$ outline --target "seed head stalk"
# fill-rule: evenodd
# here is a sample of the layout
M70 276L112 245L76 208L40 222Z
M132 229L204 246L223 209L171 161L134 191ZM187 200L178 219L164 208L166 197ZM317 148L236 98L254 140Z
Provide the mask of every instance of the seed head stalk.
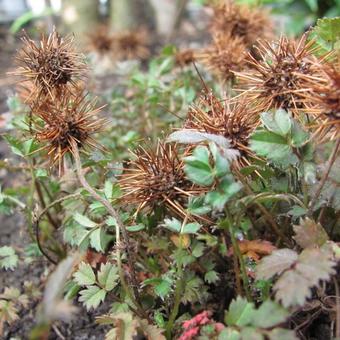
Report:
M139 302L139 294L137 288L138 283L137 282L133 264L131 259L132 259L129 248L129 241L128 234L124 225L121 219L117 210L112 207L111 203L97 193L90 185L87 181L83 173L82 168L78 147L76 142L72 140L71 144L73 157L74 157L77 175L80 183L86 191L87 191L106 208L110 215L113 217L117 224L116 229L116 253L117 263L119 271L120 280L124 290L128 296L135 305L142 316L146 316ZM127 257L128 262L130 269L132 273L131 277L133 290L133 294L131 291L125 279L124 272L122 266L121 253L119 244L120 242L120 233L122 233L123 238L126 245Z

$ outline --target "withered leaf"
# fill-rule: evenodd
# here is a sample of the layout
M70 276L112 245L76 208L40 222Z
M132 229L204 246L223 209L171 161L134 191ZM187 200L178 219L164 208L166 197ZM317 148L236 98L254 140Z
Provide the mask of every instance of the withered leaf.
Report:
M293 226L295 234L294 238L298 245L304 249L310 247L317 246L321 246L328 240L328 236L326 232L320 223L316 223L316 222L308 218L302 219L299 225L295 225Z
M271 255L264 257L256 267L256 275L257 279L265 279L265 280L269 279L275 275L281 273L285 270L289 268L296 262L298 258L298 254L294 251L290 249L282 249L274 250Z
M293 269L285 271L276 283L273 288L276 293L275 297L277 301L281 301L284 307L294 306L298 305L302 306L305 302L307 298L311 297L311 288L317 285L322 280L328 280L332 274L335 274L334 267L336 263L332 258L332 253L324 249L314 248L307 248L299 256Z

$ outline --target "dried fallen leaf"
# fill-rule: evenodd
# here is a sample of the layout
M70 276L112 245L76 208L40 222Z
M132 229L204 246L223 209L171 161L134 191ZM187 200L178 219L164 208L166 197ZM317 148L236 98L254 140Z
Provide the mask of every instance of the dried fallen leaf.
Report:
M262 256L265 255L270 255L276 248L271 242L263 240L257 239L259 240L243 240L238 242L241 254L248 256L250 258L254 259L255 261L259 261ZM232 254L233 250L231 247L231 252Z

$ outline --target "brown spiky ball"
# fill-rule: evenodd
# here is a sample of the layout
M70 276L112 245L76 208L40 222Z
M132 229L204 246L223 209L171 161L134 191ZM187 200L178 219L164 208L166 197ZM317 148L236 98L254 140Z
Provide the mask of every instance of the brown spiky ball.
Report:
M268 10L259 7L237 4L232 0L222 0L213 6L213 13L211 25L211 30L213 34L219 33L229 35L233 38L241 38L247 47L251 47L258 39L267 39L271 37L273 25L269 15Z
M33 86L31 94L27 99L28 102L39 100L43 96L48 95L51 99L55 99L59 94L62 88L66 86L77 87L77 79L83 77L84 73L87 69L83 55L75 52L73 44L73 37L69 36L63 39L55 30L47 36L43 34L38 44L26 35L22 38L23 46L16 57L19 67L15 74L21 77L23 82L28 82L29 86Z
M137 205L137 212L146 209L152 209L156 206L162 205L177 215L185 216L184 204L189 196L201 192L190 181L186 179L184 171L184 163L178 152L176 145L159 141L155 150L153 149L138 148L134 153L135 159L130 162L129 166L120 177L119 182L124 193L124 203Z
M279 40L272 42L267 41L259 42L257 49L260 58L256 59L249 52L247 61L250 66L249 70L242 72L236 72L240 85L240 89L245 95L249 102L257 102L261 111L281 108L291 111L295 116L302 112L312 114L316 113L311 92L310 87L313 82L323 78L312 67L316 58L313 54L313 41L307 42L307 37L305 34L299 41L291 40L283 35Z
M114 51L115 55L118 60L135 59L146 59L150 54L148 43L149 45L148 38L148 33L142 29L138 31L129 31L118 33L114 36Z
M315 129L315 135L321 140L335 140L340 138L340 62L333 63L317 63L313 66L316 68L316 72L320 73L322 81L315 81L311 87L313 100L317 103L320 109L320 112L314 125Z
M97 116L101 108L95 108L95 99L90 100L80 92L77 94L67 95L55 102L40 109L37 115L42 119L43 124L38 127L35 136L39 142L44 143L43 150L47 150L51 166L57 163L61 173L64 162L64 156L68 153L72 153L72 143L75 142L78 148L91 147L100 147L92 137L93 134L101 130L105 124L106 120Z
M97 53L101 55L110 54L112 53L114 44L114 38L112 34L110 34L108 27L104 25L100 25L102 26L97 27L94 31L88 34L88 49L89 51Z
M232 99L220 100L211 92L208 93L204 92L197 104L190 107L184 126L185 128L217 135L222 135L230 141L230 146L239 151L241 157L236 160L235 164L241 166L249 164L248 158L255 156L248 146L249 142L249 137L259 124L260 119L258 113L246 102L242 99Z
M244 43L242 38L238 37L233 37L228 34L222 34L220 33L213 36L213 40L212 44L197 54L197 60L201 62L219 78L223 81L234 80L234 71L239 71L245 66L246 46Z

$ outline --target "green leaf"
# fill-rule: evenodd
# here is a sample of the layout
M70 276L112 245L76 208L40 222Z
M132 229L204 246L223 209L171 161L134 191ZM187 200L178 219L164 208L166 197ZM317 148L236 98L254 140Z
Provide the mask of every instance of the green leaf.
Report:
M192 255L197 258L202 256L204 252L205 248L204 243L200 242L195 242L194 246L192 248Z
M164 224L163 226L171 231L179 233L181 230L182 224L179 220L175 218L171 218L171 219L166 218L165 220L164 218Z
M209 152L207 147L203 146L198 146L193 150L193 155L188 157L184 158L185 164L184 169L187 176L192 182L204 186L209 186L213 183L214 179L213 172L209 162Z
M269 131L273 132L282 136L285 136L290 132L292 124L291 119L289 115L285 110L280 109L274 112L274 114L266 112L262 113L261 115L261 119L264 125Z
M216 271L212 270L205 273L204 279L207 283L212 284L213 284L220 280L219 275Z
M226 328L221 331L221 332L218 336L218 340L241 340L241 336L239 332L237 330L230 328Z
M142 223L138 223L140 224L129 226L127 226L126 229L130 232L137 232L145 229L145 225Z
M294 331L286 329L280 328L276 328L271 331L266 333L269 338L269 340L298 340L300 339L296 336Z
M314 29L317 35L322 39L329 43L336 43L340 38L340 17L335 17L337 18L328 18L318 19L317 22L315 29Z
M104 252L105 250L103 246L103 238L105 235L103 228L95 228L97 229L92 229L89 234L90 244L92 248L99 252Z
M242 187L240 183L236 182L230 177L225 177L222 181L217 188L217 190L209 192L208 193L205 198L205 203L209 204L210 205L215 209L219 211L223 210L223 209L225 205L241 188Z
M305 0L306 3L309 7L312 12L317 12L318 10L318 1L316 0Z
M3 135L4 138L10 146L13 153L22 157L24 156L24 151L23 144L21 141L10 135Z
M85 227L92 228L96 228L97 226L97 224L89 219L89 218L85 216L78 213L74 213L76 214L73 217L73 219L81 225Z
M241 335L242 339L247 340L265 340L265 338L261 331L253 327L246 327L241 329Z
M271 328L285 321L289 315L289 312L277 303L270 300L268 300L261 304L261 305L254 314L251 322L253 326L261 328Z
M157 296L158 296L163 299L169 294L171 290L172 282L168 280L164 279L162 279L156 286L155 284L154 290Z
M192 222L194 223L189 223L185 225L182 231L182 234L195 234L199 231L202 226L198 223L196 222Z
M211 211L211 207L210 206L205 204L204 197L204 196L195 197L191 196L189 198L187 211L191 214L196 215L202 215L206 214Z
M114 187L113 183L109 180L105 181L104 187L104 191L105 197L109 200L111 200L113 196L113 187Z
M255 311L253 303L250 303L245 299L239 296L238 295L237 299L232 301L230 305L229 310L226 315L225 321L227 325L232 326L238 326L240 327L250 325L253 318L254 311Z
M292 126L291 139L291 146L297 148L304 146L308 141L309 139L309 134L304 130L302 128L298 123L294 121Z
M18 257L15 252L15 251L12 247L6 246L2 246L4 247L0 247L0 267L6 270L9 269L13 270L17 265L18 263Z
M279 135L269 131L261 130L256 130L252 135L250 141L250 146L253 151L259 155L263 156L276 163L280 165L287 166L291 164L295 165L298 161L297 155L293 154L291 147L288 145L288 141L283 137Z
M78 271L74 274L74 278L77 283L82 286L87 285L91 285L96 283L96 278L91 266L87 263L83 262L81 262L79 266Z
M85 289L81 291L80 292L79 302L83 302L86 307L87 310L90 310L92 308L97 308L101 302L103 302L106 296L106 290L102 289L97 286L90 286Z
M101 264L100 270L98 273L98 281L102 288L103 288L107 291L111 291L117 284L117 280L119 279L118 268L112 264L111 263L107 263L105 264Z
M229 162L226 158L222 156L220 151L215 143L210 143L209 145L214 161L214 168L215 176L219 178L220 178L226 175L226 174L230 172L229 163Z

